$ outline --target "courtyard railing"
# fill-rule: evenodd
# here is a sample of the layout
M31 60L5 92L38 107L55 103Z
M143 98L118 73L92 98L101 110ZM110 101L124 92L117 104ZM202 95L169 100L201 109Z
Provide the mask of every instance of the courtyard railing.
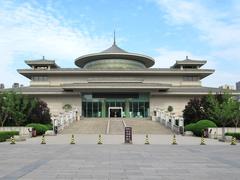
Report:
M78 119L77 115L77 111L76 110L72 110L74 111L62 112L57 115L54 115L52 118L52 122L55 127L57 126L58 130L58 131L62 131L63 129L67 127L75 121L79 120Z
M153 120L160 122L163 125L167 128L169 128L173 133L178 134L182 134L184 131L184 121L182 116L178 116L173 113L170 113L170 112L158 109L154 112Z

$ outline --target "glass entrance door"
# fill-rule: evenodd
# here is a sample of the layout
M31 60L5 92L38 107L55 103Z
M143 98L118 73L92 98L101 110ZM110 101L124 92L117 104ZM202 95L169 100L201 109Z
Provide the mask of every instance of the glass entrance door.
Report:
M122 117L122 107L109 107L109 112L108 110L109 114L110 119L111 118L115 118Z

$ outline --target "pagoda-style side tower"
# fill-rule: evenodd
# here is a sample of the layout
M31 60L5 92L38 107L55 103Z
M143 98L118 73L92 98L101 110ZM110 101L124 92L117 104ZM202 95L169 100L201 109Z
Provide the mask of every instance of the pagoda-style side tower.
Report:
M55 62L55 60L49 60L45 59L44 55L43 58L39 60L27 60L24 62L32 68L32 69L37 70L49 70L53 69L60 68Z
M187 55L185 60L176 60L176 63L170 68L175 69L182 69L180 70L187 69L198 69L204 65L204 63L205 65L207 61L205 60L193 60L188 58L188 57Z

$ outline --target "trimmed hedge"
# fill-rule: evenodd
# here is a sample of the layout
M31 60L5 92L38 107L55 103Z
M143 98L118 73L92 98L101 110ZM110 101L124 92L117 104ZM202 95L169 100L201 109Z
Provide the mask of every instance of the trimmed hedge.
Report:
M195 125L195 123L191 123L187 125L186 125L184 129L186 131L192 131L192 133Z
M19 135L19 132L17 131L0 131L0 142L3 142L12 137L15 135Z
M36 134L38 135L42 135L49 129L48 126L44 125L45 124L36 123L33 123L29 124L25 127L31 127L35 129L36 130Z
M51 124L44 124L48 129L49 130L53 130L53 125Z
M201 120L196 123L195 124L193 129L193 133L197 136L202 136L203 130L210 127L217 127L217 126L213 121L207 120Z
M229 132L224 134L227 136L232 136L239 140L240 140L240 133L235 133Z
M210 127L217 127L217 126L213 121L207 120L201 120L195 123L192 123L185 126L185 131L191 131L195 134L194 135L198 136L202 136L203 130Z

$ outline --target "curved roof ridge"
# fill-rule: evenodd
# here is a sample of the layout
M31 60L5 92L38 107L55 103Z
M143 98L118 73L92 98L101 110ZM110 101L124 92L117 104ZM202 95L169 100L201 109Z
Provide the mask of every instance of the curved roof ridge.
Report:
M100 52L101 53L128 53L128 52L124 50L117 46L115 42L114 42L112 46L109 48L105 50Z

